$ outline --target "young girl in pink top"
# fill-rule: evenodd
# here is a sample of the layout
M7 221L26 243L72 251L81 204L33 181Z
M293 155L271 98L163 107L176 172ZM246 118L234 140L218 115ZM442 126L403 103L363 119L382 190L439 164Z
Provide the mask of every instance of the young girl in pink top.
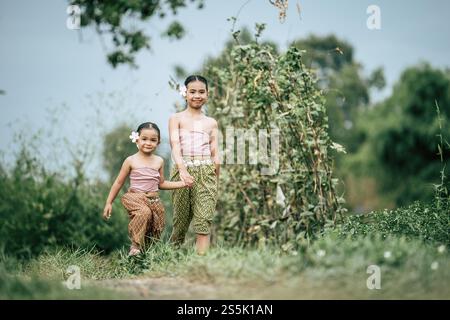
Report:
M220 165L218 147L218 124L216 120L205 115L202 111L202 107L208 100L208 84L206 79L199 75L192 75L185 80L183 94L186 100L187 109L171 116L169 122L169 131L174 163L171 175L171 181L183 181L190 187L173 191L172 195L173 209L173 229L171 237L171 241L176 244L182 244L192 221L193 223L193 230L196 234L196 248L199 255L203 255L207 252L210 242L211 224L215 213Z
M138 255L150 239L159 239L165 224L165 211L158 194L158 189L175 189L187 186L183 181L173 182L164 180L164 162L163 158L153 154L156 148L160 143L160 131L157 125L151 122L141 123L138 129L129 137L137 144L139 151L133 155L126 158L119 173L111 189L104 208L103 215L104 219L108 220L112 212L112 203L129 175L130 179L130 189L122 196L121 201L128 212L130 220L128 228L129 236L132 242L129 255Z

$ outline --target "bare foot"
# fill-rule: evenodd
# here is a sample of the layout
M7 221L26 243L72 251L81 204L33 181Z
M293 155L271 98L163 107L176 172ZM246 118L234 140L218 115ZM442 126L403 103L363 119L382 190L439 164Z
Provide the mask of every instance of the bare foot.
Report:
M137 248L132 246L130 249L129 254L127 255L131 256L135 256L141 253L140 249Z

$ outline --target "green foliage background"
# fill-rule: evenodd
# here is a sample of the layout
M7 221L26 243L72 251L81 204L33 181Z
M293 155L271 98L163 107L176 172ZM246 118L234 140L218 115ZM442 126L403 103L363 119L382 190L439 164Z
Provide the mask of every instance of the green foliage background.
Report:
M316 87L310 72L302 62L302 53L292 46L284 54L277 54L270 45L259 44L255 41L245 45L237 45L231 49L229 56L224 58L229 66L225 68L213 67L207 70L208 77L215 80L211 86L212 96L208 105L208 112L219 121L219 127L225 132L227 128L253 130L257 133L259 129L273 130L280 129L280 151L274 150L274 144L271 140L271 157L279 156L279 167L274 175L263 175L260 171L267 163L249 164L251 154L244 165L227 165L227 161L235 157L235 150L231 155L224 155L224 163L220 185L221 190L216 225L218 238L235 243L276 243L286 247L295 246L299 239L307 237L328 223L335 223L339 215L345 211L342 206L344 200L336 194L335 188L338 180L332 177L332 159L330 153L337 148L328 135L328 124L323 96ZM277 201L277 193L281 191L285 196L284 204ZM258 141L250 139L249 144L254 145Z
M109 191L108 186L100 182L90 181L85 177L82 163L75 163L76 173L74 177L69 179L64 175L47 171L41 163L24 148L19 155L13 169L9 173L4 167L0 167L0 199L0 237L1 249L4 253L25 258L29 258L42 252L47 249L61 246L90 248L94 247L106 253L119 248L127 243L127 216L120 213L122 209L120 203L115 203L113 207L115 213L109 223L105 223L101 218L105 197Z
M428 64L422 64L405 70L394 87L392 96L370 109L360 112L356 119L355 131L360 140L358 148L347 159L346 163L342 165L343 170L357 176L368 176L377 180L377 193L399 206L406 205L418 200L429 201L435 192L435 185L441 181L441 173L447 176L450 163L450 151L448 141L450 134L450 72L433 68ZM448 179L443 182L448 186Z

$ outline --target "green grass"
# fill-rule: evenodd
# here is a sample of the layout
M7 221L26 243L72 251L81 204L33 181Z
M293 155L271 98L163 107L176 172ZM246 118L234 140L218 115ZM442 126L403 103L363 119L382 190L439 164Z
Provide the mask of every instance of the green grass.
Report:
M127 299L129 296L107 289L91 286L81 286L80 290L75 289L71 290L66 287L63 283L48 279L36 278L31 275L25 278L11 275L0 272L0 299L44 299L48 300L81 299Z
M448 299L450 295L448 284L450 278L448 249L444 245L429 244L419 240L411 240L404 237L361 236L357 237L343 237L336 231L331 231L310 245L299 250L286 252L276 248L256 249L215 245L206 256L197 256L193 248L187 247L176 249L164 242L158 243L136 258L127 258L125 250L119 250L108 256L103 256L92 250L76 250L62 249L47 252L25 263L9 257L3 257L1 263L1 273L0 297L10 299L108 299L137 297L124 292L107 290L100 287L101 279L132 279L136 280L173 278L186 281L193 285L214 287L217 291L213 297L239 299L314 299L319 298L342 299L393 299ZM82 279L83 290L69 290L60 284L68 278L66 271L69 265L79 265ZM381 290L369 290L366 285L368 265L378 265L381 270ZM192 298L209 298L208 293L198 293ZM182 292L173 291L175 299Z
M107 255L93 247L67 247L47 248L38 255L24 258L19 255L13 256L5 250L0 255L0 299L75 299L162 298L161 289L165 298L285 299L349 299L450 299L449 282L449 201L428 204L416 203L403 208L374 212L367 215L347 217L339 227L325 229L323 234L309 241L301 241L295 246L241 247L218 243L213 246L206 256L197 256L191 242L177 249L164 240L155 244L138 257L127 257L127 248L113 250ZM381 274L381 289L369 290L367 286L367 268L372 265L379 266ZM63 284L70 275L68 271L69 266L77 266L80 272L82 290L70 290ZM111 290L111 283L113 288L129 290Z
M93 249L74 249L62 248L60 249L48 250L36 258L29 261L23 268L22 274L27 274L32 273L45 278L59 280L63 280L68 266L75 265L79 267L80 271L84 278L92 280L97 280L113 278L120 278L128 274L119 268L120 260L118 257L121 251L117 251L108 256L104 256Z
M53 266L49 264L39 265L39 261L49 261L48 256L45 258L40 258L25 263L12 257L7 257L2 255L0 262L0 299L47 299L51 300L56 299L126 299L127 297L119 292L97 287L87 283L82 283L79 289L70 289L65 283L68 277L64 275L66 268L58 269L58 266L65 266L64 254L60 251L58 255L52 256L51 260L58 264ZM84 260L88 260L85 256ZM67 252L66 255L71 255Z
M351 215L346 218L340 229L342 234L356 236L363 235L378 234L384 237L392 235L403 236L413 239L420 239L429 243L440 243L450 245L450 218L449 214L450 210L450 199L442 199L439 201L436 199L429 203L415 202L411 205L390 210L386 209L362 215Z

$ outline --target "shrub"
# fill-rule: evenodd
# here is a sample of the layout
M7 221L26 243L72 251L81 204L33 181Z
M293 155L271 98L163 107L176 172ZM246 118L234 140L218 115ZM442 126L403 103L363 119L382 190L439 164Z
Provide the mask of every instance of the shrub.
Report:
M122 246L127 242L127 217L119 203L114 204L114 215L107 224L101 218L105 197L109 191L108 187L99 182L88 181L84 175L81 163L76 164L76 173L74 177L69 179L59 174L46 171L41 164L24 149L19 155L12 170L8 173L0 164L0 240L5 253L23 257L30 257L38 254L47 248L63 246L71 246L83 248L90 248L94 245L98 250L109 252Z

